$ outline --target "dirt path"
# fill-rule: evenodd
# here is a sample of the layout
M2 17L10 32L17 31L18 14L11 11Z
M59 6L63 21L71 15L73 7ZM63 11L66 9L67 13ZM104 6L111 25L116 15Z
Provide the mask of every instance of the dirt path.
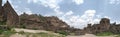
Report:
M14 28L15 31L18 32L22 31L32 33L38 33L42 32L50 34L48 33L52 34L51 33L55 35L59 35L59 34L48 31L42 30L34 30L26 29ZM84 34L86 35L74 36L69 36L71 35L67 36L65 37L116 37L114 36L96 36L92 34ZM21 36L24 37L26 35L23 36L23 35L18 35ZM17 35L19 34L14 34L16 35L19 36ZM13 36L14 36L14 35L13 34Z
M95 35L91 34L84 34L86 35L74 36L66 36L69 37L97 37Z
M96 36L92 34L84 34L86 35L76 36L66 36L69 37L116 37L114 36Z
M39 30L34 30L26 29L14 28L15 31L18 32L22 31L30 33L38 33L42 32L50 34L59 35L58 33L50 32L51 31Z

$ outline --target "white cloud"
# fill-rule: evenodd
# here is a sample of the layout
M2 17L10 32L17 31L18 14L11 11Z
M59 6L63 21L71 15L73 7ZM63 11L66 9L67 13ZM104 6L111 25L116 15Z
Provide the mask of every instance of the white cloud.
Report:
M29 8L25 8L24 11L16 10L16 11L18 14L19 15L23 14L24 12L29 15L33 14L31 10Z
M72 13L74 12L70 11L66 13L65 16L68 16L74 14Z
M92 24L99 24L99 23L101 19L97 18L93 20Z
M32 3L38 3L40 1L38 0L27 0L28 3L34 2Z
M24 10L26 14L30 14L29 15L33 14L31 10L29 8L25 8L25 10Z
M116 24L120 24L120 21L116 21Z
M102 16L100 15L96 15L97 18L102 18Z
M85 3L84 2L84 0L74 0L72 1L78 5Z
M86 10L85 13L86 16L93 17L95 15L96 11L94 10Z
M93 18L96 12L95 10L86 10L85 13L80 17L88 21L88 23L92 23Z
M104 18L112 19L109 17L109 16L104 16Z
M56 15L60 15L64 13L59 10L60 6L58 4L63 0L28 0L28 3L32 3L31 2L43 5L43 6L48 7L54 10L56 14Z
M120 0L110 0L109 3L110 4L117 4L115 5L120 4Z
M54 10L56 14L56 15L60 15L64 13L58 9L60 8L55 8Z
M59 18L61 19L67 23L72 27L83 29L85 27L86 27L89 22L92 23L100 20L98 19L92 20L95 15L96 11L94 10L86 10L82 16L78 15L72 15L75 13L73 11L69 11L64 14L65 15Z
M46 7L54 8L58 8L59 7L58 4L59 3L63 0L28 0L28 3L32 3L31 2L44 5Z
M31 10L28 8L22 8L17 5L14 5L13 7L14 9L17 13L19 15L23 14L25 11L25 13L30 15L33 14Z

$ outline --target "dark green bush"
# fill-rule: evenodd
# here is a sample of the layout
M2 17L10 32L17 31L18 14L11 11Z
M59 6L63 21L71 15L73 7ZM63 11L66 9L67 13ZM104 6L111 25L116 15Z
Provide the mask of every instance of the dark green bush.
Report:
M67 32L63 31L58 31L57 33L67 36L69 34Z
M25 28L27 27L23 24L21 24L20 26L21 28Z
M1 30L0 30L0 34L3 34L1 33L5 31Z
M6 21L0 21L0 25L6 25Z

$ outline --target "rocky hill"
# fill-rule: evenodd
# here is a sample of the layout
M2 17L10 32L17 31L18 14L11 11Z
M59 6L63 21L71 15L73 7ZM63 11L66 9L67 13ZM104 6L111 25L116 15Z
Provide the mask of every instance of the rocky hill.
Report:
M17 14L13 8L12 7L10 3L9 2L8 0L5 4L4 3L2 7L2 0L0 0L0 26L1 28L0 29L6 30L7 29L10 27L21 28L31 29L40 30L45 30L57 32L64 32L69 33L70 32L74 32L75 28L69 28L71 27L57 17L55 16L51 16L47 17L40 15L35 14L29 15L25 13L24 13L19 16Z
M107 18L102 18L99 24L92 24L94 25L88 24L88 26L83 29L78 29L70 27L68 24L58 18L59 17L54 16L50 16L48 17L40 15L34 14L29 15L25 13L24 13L19 16L17 14L13 8L12 7L10 3L9 2L8 0L2 7L2 0L0 0L0 29L3 30L9 29L9 27L22 28L29 29L40 30L44 30L56 32L63 32L68 34L73 33L75 34L73 35L82 35L88 33L95 34L105 32L109 32L116 33L114 34L120 33L120 24L116 24L116 23L111 24L109 19Z
M48 17L43 17L45 16L35 14L29 15L25 13L21 15L20 16L20 26L24 28L31 29L35 29L48 30L54 31L67 30L69 27L70 29L69 25L66 24L66 23L54 16Z

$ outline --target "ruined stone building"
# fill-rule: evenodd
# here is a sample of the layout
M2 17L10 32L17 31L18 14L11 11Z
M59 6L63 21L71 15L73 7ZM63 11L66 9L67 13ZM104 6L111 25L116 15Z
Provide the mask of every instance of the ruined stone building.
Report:
M19 17L15 11L12 7L10 3L9 2L8 0L5 4L4 3L2 7L2 0L0 0L0 22L4 22L5 24L11 26L20 24L19 23Z
M100 22L100 24L93 24L95 25L87 24L89 25L85 28L84 29L85 33L90 33L94 34L104 32L109 32L116 33L120 33L120 24L115 24L117 23L111 24L110 25L110 20L107 18L102 18Z

